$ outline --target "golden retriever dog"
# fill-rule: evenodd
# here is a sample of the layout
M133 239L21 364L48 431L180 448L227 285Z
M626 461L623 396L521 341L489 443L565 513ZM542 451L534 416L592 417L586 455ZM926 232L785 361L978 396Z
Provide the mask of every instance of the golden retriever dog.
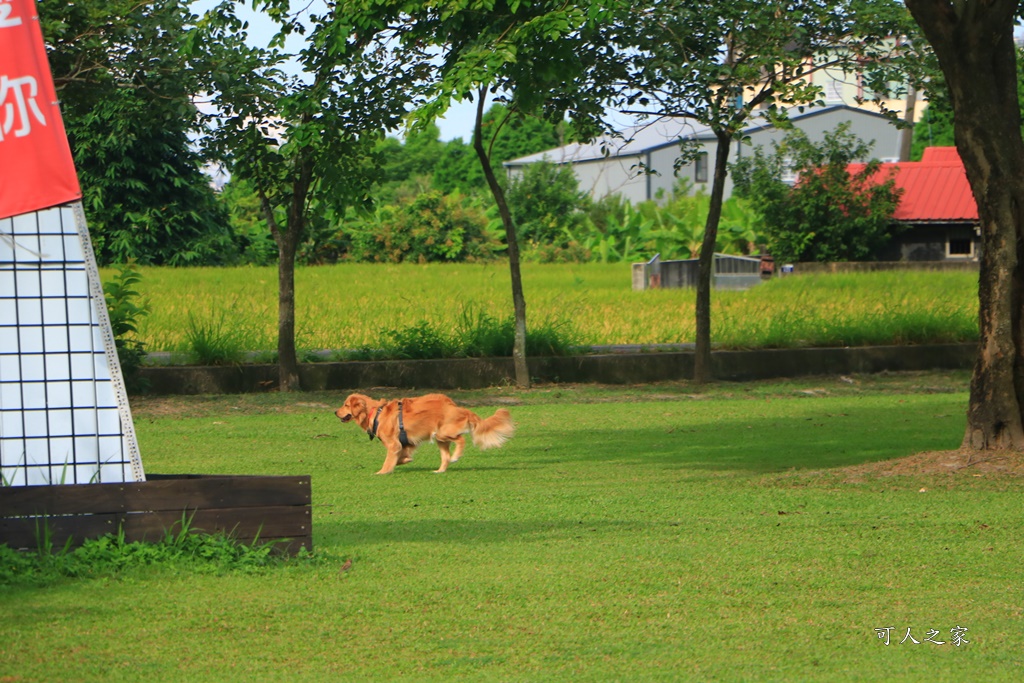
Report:
M437 473L444 473L450 464L459 460L465 447L464 434L471 434L475 445L481 449L499 447L514 435L514 426L508 409L498 409L493 416L483 419L467 409L457 406L451 398L442 394L430 394L419 397L396 400L376 400L362 394L355 393L348 396L341 407L334 413L343 422L355 421L372 439L379 438L388 451L384 463L378 474L389 474L399 465L410 462L414 451L422 442L433 441L437 443L441 456L441 463Z

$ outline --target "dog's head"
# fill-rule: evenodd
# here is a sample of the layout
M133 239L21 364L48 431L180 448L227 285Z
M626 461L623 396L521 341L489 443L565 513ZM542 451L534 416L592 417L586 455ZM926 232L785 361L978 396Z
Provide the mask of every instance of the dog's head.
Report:
M351 394L346 399L341 407L336 410L335 415L343 422L348 422L354 420L361 425L365 423L368 412L367 403L370 399L366 396L361 394Z

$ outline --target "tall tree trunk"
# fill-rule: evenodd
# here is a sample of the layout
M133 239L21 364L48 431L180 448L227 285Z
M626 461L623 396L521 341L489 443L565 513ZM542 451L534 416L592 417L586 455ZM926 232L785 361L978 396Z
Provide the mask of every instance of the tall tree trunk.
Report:
M295 263L298 241L296 232L290 229L282 232L278 244L279 249L278 276L278 350L279 390L284 392L297 391L301 388L298 372L298 364L295 340Z
M526 350L526 304L522 286L517 238L515 228L504 193L491 167L490 157L483 144L482 123L486 90L481 89L478 95L474 137L473 144L488 185L497 205L506 234L514 311L514 337L513 358L516 383L519 388L529 388L530 380Z
M902 162L910 161L912 146L916 105L916 91L913 85L909 85L906 97L903 121L906 125L900 132L900 149L899 160Z
M287 210L287 225L282 229L278 226L272 232L277 243L279 252L278 271L279 296L278 301L278 352L279 390L283 392L297 391L301 389L295 338L295 265L297 250L305 232L306 218L306 203L313 180L313 163L307 151L296 162L297 174L293 183ZM310 120L307 114L303 122Z
M711 348L711 295L715 248L724 199L724 189L727 173L727 165L731 148L732 134L727 131L718 131L714 172L708 213L699 258L699 266L695 312L696 326L694 369L694 382L705 383L713 379Z
M282 227L278 224L272 205L263 189L257 183L257 191L265 219L278 248L278 345L279 391L293 391L299 389L298 365L295 344L295 292L294 281L295 257L301 233L302 216L298 217L299 223L295 223L296 218L294 208L289 208L287 219L288 225Z
M1016 53L1013 36L1018 0L989 0L985 2L951 2L947 0L907 0L906 4L935 51L948 86L954 113L955 138L978 208L982 242L979 282L979 352L972 377L966 429L962 446L971 449L1024 449L1024 365L1022 299L1024 252L1022 213L1024 206L1024 142L1020 132L1021 119L1016 87Z

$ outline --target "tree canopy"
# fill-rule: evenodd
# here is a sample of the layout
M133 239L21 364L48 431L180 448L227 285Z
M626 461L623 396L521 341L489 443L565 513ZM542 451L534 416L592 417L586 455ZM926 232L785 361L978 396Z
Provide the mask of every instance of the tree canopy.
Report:
M135 260L140 263L179 265L219 263L234 252L223 206L215 199L208 176L201 171L203 160L190 141L198 123L197 111L190 100L196 85L195 68L182 53L182 43L188 38L190 14L179 0L110 0L85 0L73 3L38 3L38 9L67 132L83 192L83 201L98 260L102 264Z
M291 12L288 0L259 0L255 3L279 24L279 32L267 47L249 44L245 24L235 16L235 2L225 2L203 15L184 50L196 62L207 65L202 89L207 95L207 128L199 141L207 157L224 163L234 176L247 182L258 198L261 212L278 248L278 357L280 389L291 390L299 387L295 332L295 301L294 274L296 255L311 222L330 213L342 216L349 205L366 202L380 166L372 161L375 148L386 130L398 127L423 75L422 66L409 68L387 49L367 45L338 14L335 4L325 6L322 13L307 11ZM302 49L292 54L282 49L288 35L305 35Z
M599 90L587 76L596 44L587 38L602 12L599 7L548 0L521 1L451 0L430 4L406 0L388 0L346 6L346 20L357 32L373 36L382 48L400 54L404 63L428 68L422 103L411 111L410 118L414 126L430 123L447 110L453 101L474 101L477 106L472 146L505 228L515 322L514 362L517 385L528 386L530 381L526 357L526 304L521 281L517 233L494 162L501 160L496 148L500 130L525 117L538 117L558 123L569 113L582 131L598 127L603 109ZM508 107L489 127L484 120L488 98L496 98Z
M919 160L926 146L955 146L953 107L943 77L936 64L935 71L928 80L927 89L927 104L914 128L912 150L912 159ZM1018 46L1016 54L1018 106L1024 101L1024 48Z
M700 256L700 272L697 285L695 378L699 383L711 378L710 300L711 273L731 145L751 117L765 115L770 121L784 119L788 109L818 103L822 91L810 78L815 71L830 69L849 74L859 73L871 91L885 94L897 57L908 57L899 40L892 40L913 28L905 9L896 0L850 0L842 2L740 0L726 4L712 0L669 0L655 3L644 12L628 6L619 16L620 30L614 34L626 66L625 85L610 101L619 110L650 118L685 117L708 127L717 138L710 206ZM683 148L680 159L683 163L697 150Z
M378 146L382 167L379 189L374 189L374 201L385 203L394 198L402 185L426 180L429 186L447 193L458 191L465 195L489 192L480 163L471 147L460 138L446 142L439 140L439 130L436 124L429 123L407 130L403 141L391 135ZM555 123L536 117L513 117L503 126L499 124L508 117L508 107L496 102L490 106L484 115L482 136L489 141L491 152L491 166L497 175L504 176L503 162L563 145L567 126L562 123Z

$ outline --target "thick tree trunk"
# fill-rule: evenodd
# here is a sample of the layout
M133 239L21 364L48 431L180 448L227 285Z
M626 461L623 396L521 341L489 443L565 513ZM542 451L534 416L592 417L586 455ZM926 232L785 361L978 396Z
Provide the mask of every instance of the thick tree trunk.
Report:
M694 369L694 382L705 383L713 379L711 348L711 297L715 247L724 198L724 189L727 173L727 165L731 148L732 134L726 131L720 131L716 133L718 139L710 202L699 259L699 266L695 312L696 331Z
M1024 354L1022 350L1022 256L1022 210L1024 206L1024 144L1020 129L1021 119L1016 87L1016 53L1013 37L1017 0L953 3L948 0L909 0L905 3L933 47L945 77L953 105L956 143L978 206L982 245L979 281L979 353L972 378L966 428L962 447L974 449L1024 449L1024 418Z
M519 388L529 388L530 380L526 350L526 304L522 286L517 238L515 228L504 193L491 167L489 155L483 145L482 130L483 109L485 101L485 91L481 90L477 104L476 123L474 135L474 148L479 159L488 185L497 205L506 234L514 311L514 337L513 358L516 383Z

